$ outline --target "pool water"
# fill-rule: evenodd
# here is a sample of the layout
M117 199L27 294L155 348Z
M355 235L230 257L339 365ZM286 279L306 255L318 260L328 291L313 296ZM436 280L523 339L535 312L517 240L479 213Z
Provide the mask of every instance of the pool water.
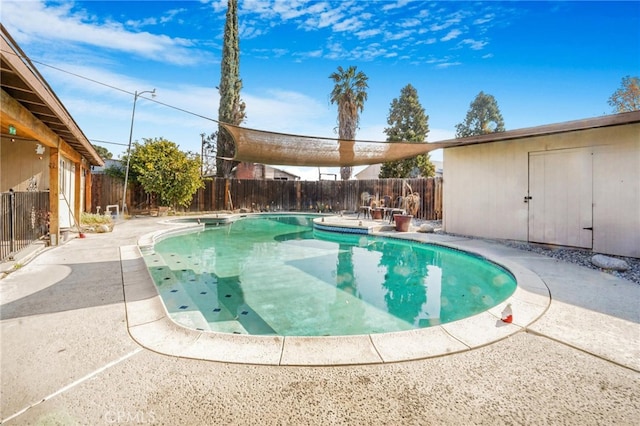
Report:
M227 225L206 228L201 231L170 237L156 243L153 252L145 255L145 260L167 309L174 321L191 328L221 332L260 335L301 336L349 335L400 331L433 326L468 317L487 310L508 298L517 287L513 276L501 267L476 256L439 246L367 235L346 234L314 230L311 217L289 215L245 217Z

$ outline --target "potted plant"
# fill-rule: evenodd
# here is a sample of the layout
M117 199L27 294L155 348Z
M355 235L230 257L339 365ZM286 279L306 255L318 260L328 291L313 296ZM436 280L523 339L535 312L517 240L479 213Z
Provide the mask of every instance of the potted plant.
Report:
M416 193L413 192L411 186L405 182L405 184L409 191L403 200L404 208L407 214L395 214L394 218L396 226L396 231L401 232L407 232L410 226L412 218L416 215L419 208L420 202L420 196Z
M381 220L383 217L383 209L379 207L379 202L376 198L371 201L371 216L372 220Z

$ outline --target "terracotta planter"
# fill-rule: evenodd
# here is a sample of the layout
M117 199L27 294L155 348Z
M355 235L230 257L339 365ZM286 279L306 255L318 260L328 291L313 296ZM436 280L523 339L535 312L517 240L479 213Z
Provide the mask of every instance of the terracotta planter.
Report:
M372 215L372 219L375 220L381 220L383 217L383 209L375 208L374 208L371 213Z
M411 215L407 215L397 214L393 216L395 217L394 218L396 230L398 232L408 232L413 216Z

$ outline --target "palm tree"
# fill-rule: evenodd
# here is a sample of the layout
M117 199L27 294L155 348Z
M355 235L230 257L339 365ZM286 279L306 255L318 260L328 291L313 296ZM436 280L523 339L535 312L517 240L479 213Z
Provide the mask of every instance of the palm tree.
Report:
M335 85L332 91L330 100L332 104L336 103L338 106L338 129L339 139L344 140L355 140L356 131L359 123L359 113L364 109L364 103L367 99L368 77L362 71L357 72L357 66L351 66L345 70L340 65L336 71L328 77L333 80ZM340 171L342 180L347 180L351 177L352 167L348 166L343 166Z

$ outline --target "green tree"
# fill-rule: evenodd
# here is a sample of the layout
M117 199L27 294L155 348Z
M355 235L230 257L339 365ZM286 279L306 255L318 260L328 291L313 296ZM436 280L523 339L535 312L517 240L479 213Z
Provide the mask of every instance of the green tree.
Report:
M497 103L494 97L481 91L471 104L464 121L456 125L456 136L457 138L505 131L503 118Z
M228 0L228 4L224 34L221 67L220 83L219 87L220 99L218 118L220 122L236 125L240 125L245 119L245 105L240 98L240 93L242 86L242 81L239 76L239 44L237 10L237 0ZM234 154L234 146L232 137L220 125L217 140L217 152L219 157L233 158ZM237 162L218 158L216 164L217 176L224 177L230 177Z
M113 154L106 148L101 146L93 145L94 148L100 157L104 160L113 158Z
M368 78L362 71L357 72L357 66L351 66L345 70L339 65L337 72L332 73L329 77L335 84L330 96L330 101L332 104L336 103L338 107L338 129L339 139L344 140L355 140L356 133L359 122L359 114L364 108L364 103L367 99ZM343 166L340 171L342 180L347 180L351 177L352 167L348 166Z
M202 166L203 176L212 176L216 175L217 149L217 140L218 130L205 137L205 133L201 133L202 141L202 160L203 164Z
M146 192L156 194L159 198L159 203L163 206L170 206L174 208L181 206L185 207L189 205L195 192L204 186L200 173L201 161L198 155L190 152L182 152L175 143L162 138L143 138L144 143L135 142L131 153L130 167L133 179L142 185Z
M640 78L636 77L627 76L622 79L621 87L616 90L611 96L608 101L609 105L613 108L613 112L618 113L635 111L640 110Z
M398 142L403 141L408 142L425 143L429 130L428 121L429 117L420 103L417 90L409 83L401 91L400 97L392 100L387 121L388 126L384 131L387 135L387 142ZM384 163L379 174L379 178L402 178L423 176L427 177L435 175L435 166L431 163L429 154L424 154L412 158Z

